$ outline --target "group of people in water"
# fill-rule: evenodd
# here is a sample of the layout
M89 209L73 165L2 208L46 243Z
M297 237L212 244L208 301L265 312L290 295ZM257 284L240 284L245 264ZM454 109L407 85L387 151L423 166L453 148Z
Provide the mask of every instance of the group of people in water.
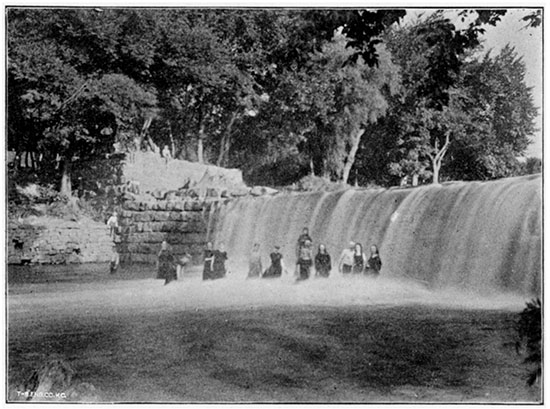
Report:
M299 236L296 248L296 273L298 281L309 279L313 267L315 268L315 277L329 277L332 267L331 257L324 244L319 244L317 254L313 257L313 241L309 235L309 230L304 228L302 234ZM342 275L355 274L371 275L375 277L379 275L382 265L382 263L378 249L376 245L372 245L370 249L370 256L367 258L360 243L350 242L349 248L344 249L338 262L338 270ZM288 272L283 263L283 257L280 251L280 246L276 245L273 252L270 254L271 264L264 272L262 268L260 246L257 242L253 247L249 262L249 267L248 278L274 278L282 276L283 272Z
M309 235L309 230L305 227L298 239L296 247L296 264L295 269L296 281L308 280L312 273L312 267L316 277L329 277L333 267L331 257L324 244L319 244L317 254L313 255L313 241ZM342 275L365 275L375 277L379 275L382 263L378 249L376 245L370 245L370 254L367 258L360 243L350 242L348 247L343 250L337 264L338 270ZM285 274L289 274L289 270L285 267L279 245L275 245L270 257L270 266L264 270L262 265L261 249L259 243L254 243L249 260L248 278L277 278ZM184 267L191 261L191 256L187 254L179 258L172 253L167 242L163 240L158 257L157 268L157 278L164 279L166 284L181 277ZM210 241L204 251L203 280L213 280L225 277L228 272L226 266L228 255L222 242L216 250Z
M315 277L329 277L333 267L331 257L324 244L319 244L317 254L313 255L313 241L309 235L309 230L305 227L298 239L296 247L296 264L295 273L297 281L308 280L314 267ZM339 272L343 275L365 275L377 277L382 267L382 263L378 249L376 245L370 245L370 254L367 258L360 243L350 242L348 247L343 250L337 264ZM285 266L279 245L275 245L273 251L270 255L270 266L264 270L262 265L261 249L259 243L254 243L249 260L248 278L277 278L290 272ZM180 258L176 257L171 251L167 242L163 240L158 257L157 268L157 278L164 279L166 284L181 277L184 267L191 261L191 256L187 254ZM210 241L204 251L203 280L213 280L225 277L228 272L226 266L228 255L222 242L216 250Z

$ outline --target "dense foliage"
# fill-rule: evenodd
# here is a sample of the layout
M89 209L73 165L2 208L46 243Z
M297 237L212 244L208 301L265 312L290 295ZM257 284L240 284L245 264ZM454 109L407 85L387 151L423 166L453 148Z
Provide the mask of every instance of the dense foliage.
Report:
M527 383L530 387L541 377L542 373L542 305L541 300L537 298L530 301L521 313L517 324L517 328L519 340L517 341L516 348L519 352L524 346L526 356L523 362L530 366L529 373L527 379Z
M36 182L55 183L68 196L75 184L91 186L98 175L86 171L92 168L115 174L119 166L113 160L114 145L127 150L165 145L175 157L243 169L248 182L277 185L292 184L309 173L339 182L392 185L407 175L425 181L444 179L490 179L527 172L515 158L524 154L534 130L535 109L530 89L524 84L525 66L513 48L507 46L498 54L480 53L484 25L497 23L506 10L463 10L458 16L471 22L459 30L442 11L405 26L398 25L406 10L369 10L40 9L9 8L8 17L8 148L19 156L30 154L30 173ZM540 25L540 13L528 13L524 19L531 28ZM108 158L106 166L96 164Z

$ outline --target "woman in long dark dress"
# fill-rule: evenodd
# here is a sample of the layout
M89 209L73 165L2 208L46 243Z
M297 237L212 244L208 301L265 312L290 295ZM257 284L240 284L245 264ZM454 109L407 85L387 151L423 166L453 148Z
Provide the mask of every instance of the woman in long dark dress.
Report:
M177 265L176 260L166 241L163 241L161 245L161 249L158 255L157 278L161 279L165 279L165 285L172 281L177 280Z
M281 277L283 269L283 264L282 259L283 257L279 250L280 250L280 246L275 246L275 251L270 254L271 264L267 270L263 273L262 278L274 278Z
M353 255L353 266L352 270L353 274L362 274L366 263L366 257L362 249L362 245L360 243L356 243Z
M331 267L331 258L326 249L325 245L321 244L320 243L317 255L315 257L315 265L316 275L322 277L328 277L330 273Z
M261 276L262 272L261 253L259 244L255 243L252 250L249 261L249 265L248 278L257 278Z
M226 268L225 263L228 258L223 243L220 245L218 250L214 250L213 255L213 269L212 276L213 274L213 279L217 279L225 277L226 273Z
M367 262L368 273L376 278L379 274L382 266L382 262L379 253L379 251L376 245L372 245L370 249L371 254Z
M207 242L207 247L204 251L204 259L203 276L203 280L213 279L213 258L214 254L211 242Z

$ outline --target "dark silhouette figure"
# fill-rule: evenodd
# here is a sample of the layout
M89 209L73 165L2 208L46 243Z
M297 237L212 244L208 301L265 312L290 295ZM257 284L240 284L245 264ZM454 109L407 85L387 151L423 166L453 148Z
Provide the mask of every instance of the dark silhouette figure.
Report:
M316 275L322 277L327 277L330 275L331 265L331 258L327 251L325 246L320 243L317 255L315 257L315 265Z
M382 262L379 253L379 251L376 245L372 245L370 249L371 253L369 258L367 262L367 273L376 277L379 275L382 266Z
M167 242L163 241L161 245L161 249L158 256L158 269L157 278L161 279L165 279L165 286L172 281L177 280L177 265L176 258L170 249Z
M283 269L282 255L280 252L280 247L275 245L275 251L270 254L271 264L267 270L263 273L262 278L274 278L281 277Z

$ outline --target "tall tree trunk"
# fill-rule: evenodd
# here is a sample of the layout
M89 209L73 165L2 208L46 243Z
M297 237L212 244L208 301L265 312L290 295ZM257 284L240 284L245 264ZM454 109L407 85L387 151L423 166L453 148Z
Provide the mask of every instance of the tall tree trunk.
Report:
M348 183L349 176L354 163L356 154L358 150L361 138L365 131L364 129L360 129L354 137L350 151L347 157L342 176L342 183Z
M450 132L446 132L446 138L443 147L439 150L439 140L435 140L435 155L428 154L431 160L432 164L432 169L433 173L432 184L439 184L439 177L442 161L445 155L447 150L450 143Z
M138 142L136 148L138 152L141 148L143 141L143 140L148 133L149 128L152 122L152 117L150 117L145 120L140 133L138 137ZM151 145L151 149L153 150L153 148Z
M233 112L231 118L224 134L222 138L220 145L220 150L219 155L217 161L217 166L223 166L226 164L228 155L229 155L229 151L231 143L231 136L232 128L237 117L237 113Z
M169 136L171 143L171 154L172 158L174 158L176 157L175 152L175 144L172 132L172 130L170 122L169 123Z
M70 159L65 157L63 160L62 169L62 173L60 193L63 196L70 198L72 197L71 171L71 166Z
M204 125L205 124L201 123L199 131L197 153L198 161L200 164L204 164L204 145L203 141L205 138L204 129Z
M432 160L433 175L432 180L432 184L438 184L439 182L439 173L441 165L441 163L440 161Z

